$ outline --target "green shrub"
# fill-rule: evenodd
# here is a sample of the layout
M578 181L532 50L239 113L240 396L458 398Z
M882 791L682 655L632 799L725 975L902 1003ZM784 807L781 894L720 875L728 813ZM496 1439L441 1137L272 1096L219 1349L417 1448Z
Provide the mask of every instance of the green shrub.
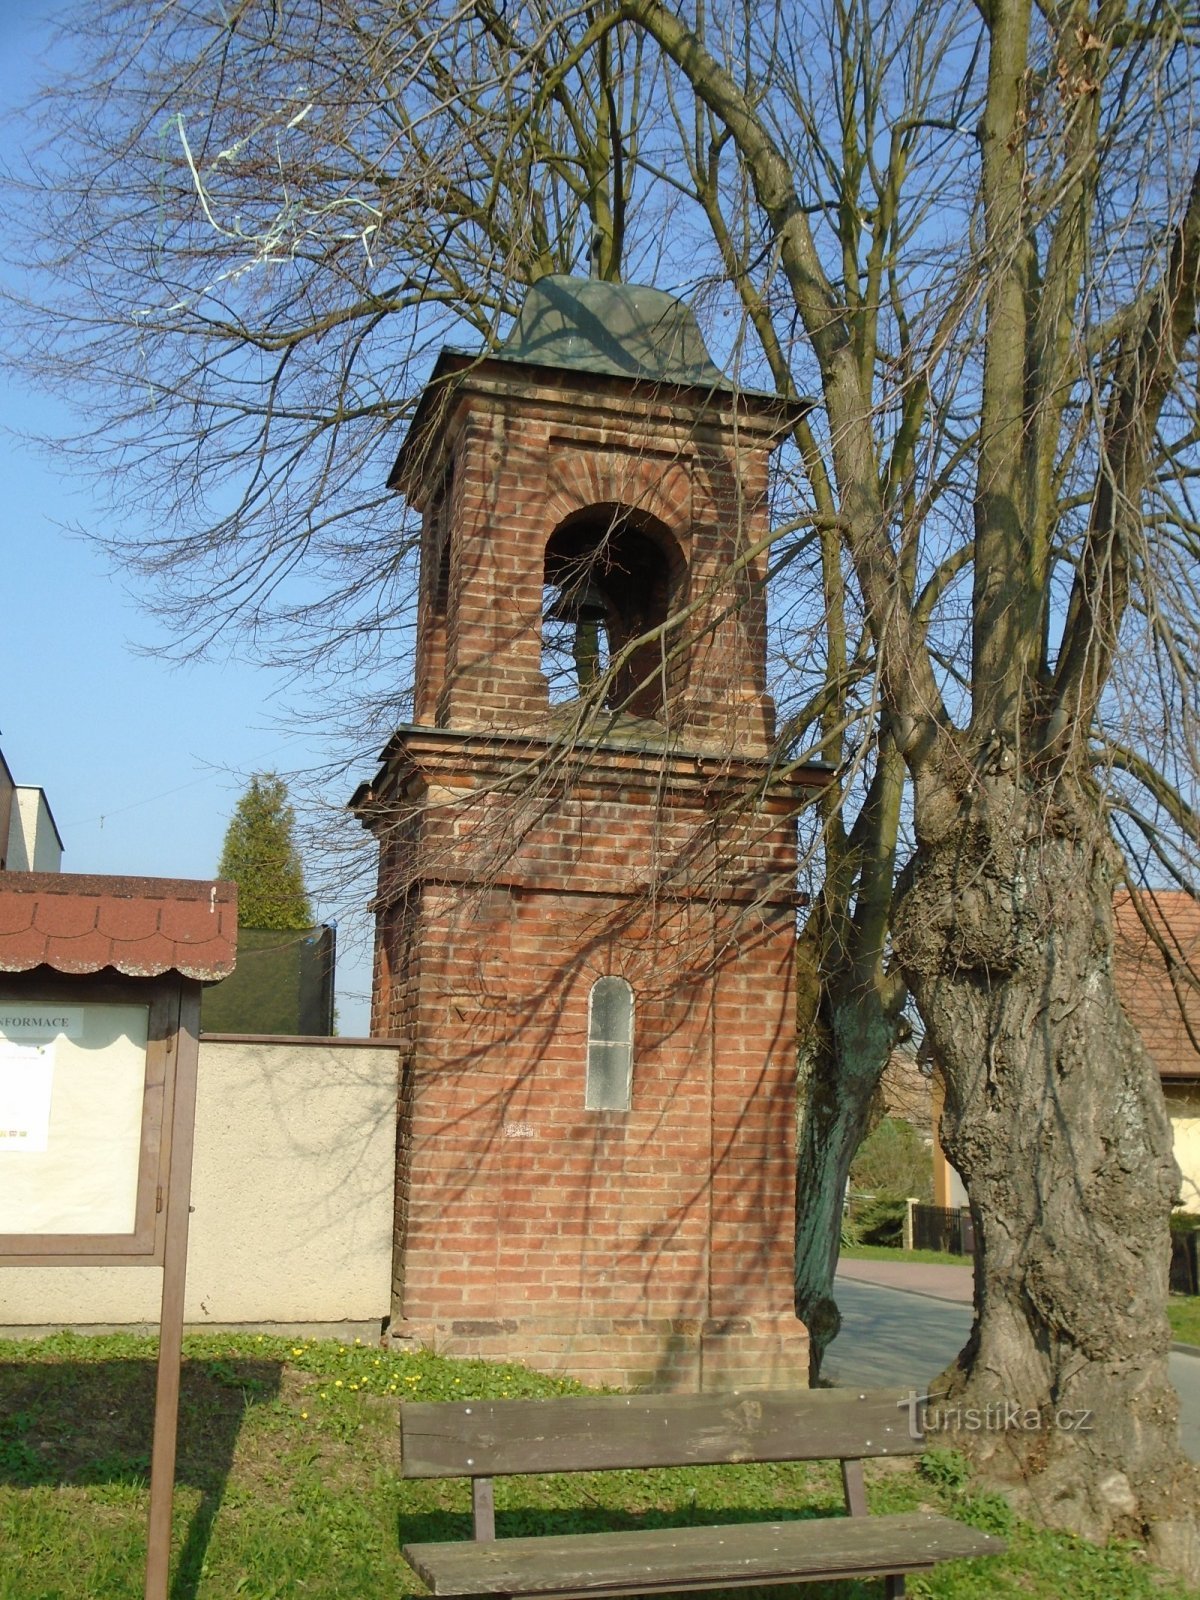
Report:
M971 1473L970 1465L963 1453L947 1448L931 1448L921 1456L918 1465L922 1477L940 1489L953 1493L961 1493L970 1481Z
M1005 1538L1012 1533L1015 1519L1011 1506L1002 1493L994 1491L985 1491L972 1495L965 1495L956 1503L955 1510L957 1516L980 1531Z
M860 1192L931 1201L933 1193L933 1171L932 1152L918 1131L909 1122L885 1116L862 1143L851 1165L850 1174L852 1189Z
M840 1248L845 1249L862 1245L861 1228L848 1208L843 1211L840 1230Z
M907 1207L905 1198L885 1192L859 1198L854 1204L852 1213L854 1226L858 1234L857 1243L901 1248L903 1241L903 1226Z

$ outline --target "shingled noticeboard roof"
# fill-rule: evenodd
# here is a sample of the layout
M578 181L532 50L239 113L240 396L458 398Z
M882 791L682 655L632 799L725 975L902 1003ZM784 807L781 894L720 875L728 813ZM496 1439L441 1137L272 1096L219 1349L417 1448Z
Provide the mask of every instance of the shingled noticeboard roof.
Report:
M171 972L202 982L214 982L229 975L235 966L237 937L237 887L231 882L49 873L0 872L0 973L24 972L43 966L63 974L88 974L110 969L127 976L149 977Z

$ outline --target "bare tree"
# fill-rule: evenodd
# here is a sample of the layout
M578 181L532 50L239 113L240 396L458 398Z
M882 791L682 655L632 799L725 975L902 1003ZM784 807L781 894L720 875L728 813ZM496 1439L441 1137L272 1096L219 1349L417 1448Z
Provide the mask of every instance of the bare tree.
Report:
M155 513L152 538L115 537L113 555L153 580L188 649L238 627L274 658L357 678L388 720L401 698L377 691L407 627L407 552L380 493L382 436L406 414L434 346L449 336L493 339L530 281L554 268L669 282L698 301L720 356L787 396L815 395L779 474L775 631L785 752L821 752L840 774L823 799L823 878L801 943L809 1109L801 1142L798 1303L820 1352L838 1324L830 1292L841 1187L910 993L947 1081L946 1146L968 1183L980 1246L975 1327L950 1384L964 1404L1021 1404L1042 1426L977 1438L990 1470L1049 1521L1089 1535L1145 1535L1163 1560L1198 1574L1193 1474L1181 1457L1166 1364L1166 1223L1176 1181L1160 1087L1112 988L1112 895L1127 853L1191 883L1196 699L1196 280L1200 231L1194 19L1168 7L999 0L879 7L857 0L770 5L377 0L156 11L132 0L110 0L89 25L94 69L41 101L46 146L10 203L58 291L54 319L28 318L24 361L88 403L87 459L108 461L123 504Z

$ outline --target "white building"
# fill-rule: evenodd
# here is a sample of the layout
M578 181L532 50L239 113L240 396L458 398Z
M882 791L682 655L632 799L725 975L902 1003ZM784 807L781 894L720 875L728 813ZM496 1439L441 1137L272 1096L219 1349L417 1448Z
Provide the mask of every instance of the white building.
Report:
M63 844L44 792L40 787L16 784L1 752L0 754L0 870L44 872L58 872L61 868Z

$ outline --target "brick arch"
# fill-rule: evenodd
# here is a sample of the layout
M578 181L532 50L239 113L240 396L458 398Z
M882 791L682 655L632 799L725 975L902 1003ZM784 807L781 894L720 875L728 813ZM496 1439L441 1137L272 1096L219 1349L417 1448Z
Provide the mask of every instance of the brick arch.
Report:
M640 539L653 546L661 558L675 599L686 586L689 564L685 547L670 524L656 515L625 501L610 499L582 503L547 527L546 550L562 536L576 529L591 529L598 542L610 533L619 539L622 530L627 529Z
M547 496L544 513L548 531L554 530L570 517L594 507L619 506L634 516L649 518L666 530L677 544L685 562L690 558L692 507L692 479L689 460L678 455L666 456L660 451L640 451L629 447L600 449L563 441L552 444L547 469Z

